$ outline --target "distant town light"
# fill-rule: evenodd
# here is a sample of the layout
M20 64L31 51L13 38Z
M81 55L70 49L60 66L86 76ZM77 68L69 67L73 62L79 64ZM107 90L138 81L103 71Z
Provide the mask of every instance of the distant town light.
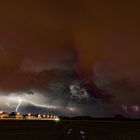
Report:
M58 118L56 118L55 121L60 121L60 119Z
M1 114L4 112L1 110L0 113Z
M31 113L29 113L28 116L31 116Z
M14 117L13 114L11 117L9 113L3 112L1 109L0 114L0 118L6 118L7 119L15 117L13 118L18 119L24 119L22 118L29 119L38 119L36 118L41 119L46 120L44 119L48 120L53 121L51 120L56 121L60 121L60 118L59 117L54 115L40 114L30 114L32 113L24 114L20 114L18 111L15 115L14 113Z

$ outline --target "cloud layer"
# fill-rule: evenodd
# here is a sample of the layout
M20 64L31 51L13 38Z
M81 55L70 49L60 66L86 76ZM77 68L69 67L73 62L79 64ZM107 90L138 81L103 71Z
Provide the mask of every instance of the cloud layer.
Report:
M139 26L139 2L130 2L123 0L124 1L114 3L109 1L103 2L93 1L89 0L85 1L77 0L66 1L62 0L58 1L56 0L52 2L51 0L43 1L38 2L33 1L29 2L1 2L0 9L0 18L1 22L0 29L0 81L1 99L7 100L5 96L9 96L9 94L16 93L16 96L22 96L23 93L35 96L33 100L36 102L46 100L45 104L55 105L60 105L63 109L57 111L63 114L68 114L83 115L87 114L95 116L108 116L120 113L127 115L135 114L135 116L139 116L140 114L138 110L140 101L139 90L140 84L139 45L140 45L139 36L140 29ZM24 110L28 110L28 107L33 110L40 109L30 104L26 104ZM40 95L36 101L36 92ZM5 109L5 104L0 107ZM7 109L9 104L7 101Z

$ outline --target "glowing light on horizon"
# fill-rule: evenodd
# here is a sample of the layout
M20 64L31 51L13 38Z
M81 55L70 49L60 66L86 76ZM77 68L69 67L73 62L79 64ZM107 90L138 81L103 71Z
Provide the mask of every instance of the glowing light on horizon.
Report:
M0 113L1 114L4 112L1 110Z
M19 111L17 114L18 115L20 115Z
M55 121L59 122L60 120L60 118L55 118Z

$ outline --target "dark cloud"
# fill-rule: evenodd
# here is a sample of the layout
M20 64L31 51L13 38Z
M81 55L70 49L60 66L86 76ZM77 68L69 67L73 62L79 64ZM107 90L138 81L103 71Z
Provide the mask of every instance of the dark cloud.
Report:
M23 92L34 96L34 90L39 92L50 104L52 103L61 105L65 108L64 110L71 105L82 110L77 113L86 114L101 114L97 116L112 115L122 111L120 106L126 104L131 107L135 104L139 105L139 82L140 76L139 72L140 68L139 61L139 30L140 32L139 23L139 1L126 1L124 0L120 2L105 1L96 1L86 0L88 1L70 0L66 1L62 0L32 1L2 1L0 7L0 19L1 23L0 28L0 83L1 95L10 95L8 93L16 92L21 96ZM70 87L72 85L76 86L78 82L78 91L71 94ZM86 95L90 97L85 100ZM75 111L71 107L71 111Z

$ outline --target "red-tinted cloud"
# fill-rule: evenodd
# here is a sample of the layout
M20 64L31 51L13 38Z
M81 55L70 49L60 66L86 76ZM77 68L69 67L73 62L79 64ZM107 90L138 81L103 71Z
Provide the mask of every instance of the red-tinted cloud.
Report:
M89 88L92 83L95 92L97 88L94 86L94 82L98 83L97 87L104 90L108 93L114 96L117 96L113 89L119 89L120 94L118 100L122 100L121 103L126 100L129 100L133 95L129 91L129 99L125 98L131 86L138 91L134 93L137 99L139 89L134 85L138 85L140 76L139 71L140 67L139 66L139 34L140 30L139 25L139 3L124 1L120 3L115 3L107 1L102 3L88 0L89 1L53 1L53 4L50 0L46 1L29 3L23 2L9 3L3 2L0 7L0 18L1 22L0 29L0 86L1 90L5 90L25 88L35 85L42 84L44 85L48 83L50 77L54 77L56 72L50 72L44 76L44 72L42 75L42 71L54 68L61 69L74 69L77 74L79 79L89 81ZM120 85L117 81L121 81L121 79L129 79L129 84ZM109 81L110 86L106 85Z

